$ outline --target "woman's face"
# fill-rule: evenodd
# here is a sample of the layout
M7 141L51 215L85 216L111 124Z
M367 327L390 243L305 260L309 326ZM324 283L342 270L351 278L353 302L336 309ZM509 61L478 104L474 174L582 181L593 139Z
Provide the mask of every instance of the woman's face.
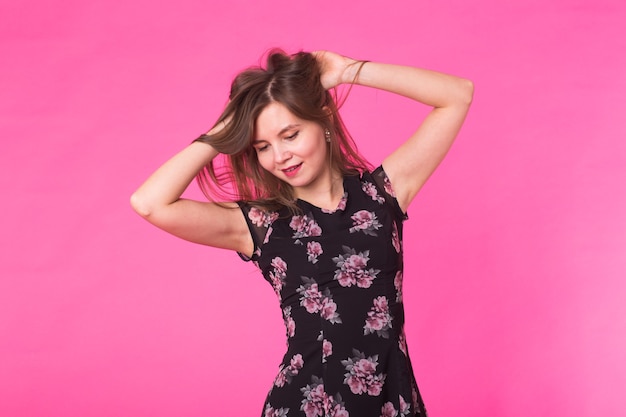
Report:
M316 185L323 185L323 181L330 179L330 172L327 155L327 145L322 127L314 122L298 118L280 103L273 102L263 109L256 121L253 145L256 151L258 160L261 166L273 175L291 185L298 197L307 188L314 189Z

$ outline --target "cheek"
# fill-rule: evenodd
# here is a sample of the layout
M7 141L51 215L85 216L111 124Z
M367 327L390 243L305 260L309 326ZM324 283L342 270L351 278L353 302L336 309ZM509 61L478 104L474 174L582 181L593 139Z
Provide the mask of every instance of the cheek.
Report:
M323 141L312 141L306 150L309 157L312 158L321 160L325 159L327 151L327 146L325 140Z
M309 136L298 142L296 146L294 147L293 152L301 156L304 156L308 158L316 156L321 150L320 146L321 144L317 137L313 136Z
M270 171L272 165L270 156L268 156L269 152L262 152L256 154L257 160L260 166L264 169L268 171Z

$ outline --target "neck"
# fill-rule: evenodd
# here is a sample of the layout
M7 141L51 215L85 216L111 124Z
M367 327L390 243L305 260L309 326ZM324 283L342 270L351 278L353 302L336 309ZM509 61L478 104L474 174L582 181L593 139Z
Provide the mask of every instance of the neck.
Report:
M338 172L331 172L327 181L325 181L312 189L304 190L300 189L296 190L296 197L302 200L304 200L318 207L332 210L336 208L344 194L343 183L343 176Z

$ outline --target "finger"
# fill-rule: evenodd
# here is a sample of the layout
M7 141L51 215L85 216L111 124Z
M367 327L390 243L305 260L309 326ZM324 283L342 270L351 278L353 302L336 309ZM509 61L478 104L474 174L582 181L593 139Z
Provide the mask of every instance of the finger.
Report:
M312 51L311 54L318 60L322 59L324 54L325 54L325 51L321 50L316 50L318 51Z

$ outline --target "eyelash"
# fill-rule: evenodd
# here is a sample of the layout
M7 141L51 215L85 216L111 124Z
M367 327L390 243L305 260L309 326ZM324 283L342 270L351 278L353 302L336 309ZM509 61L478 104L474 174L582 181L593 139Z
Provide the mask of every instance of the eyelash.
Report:
M291 135L286 137L285 139L289 140L293 140L298 136L299 132L298 130ZM268 145L264 145L261 147L257 148L257 152L261 152L267 149L268 147Z

